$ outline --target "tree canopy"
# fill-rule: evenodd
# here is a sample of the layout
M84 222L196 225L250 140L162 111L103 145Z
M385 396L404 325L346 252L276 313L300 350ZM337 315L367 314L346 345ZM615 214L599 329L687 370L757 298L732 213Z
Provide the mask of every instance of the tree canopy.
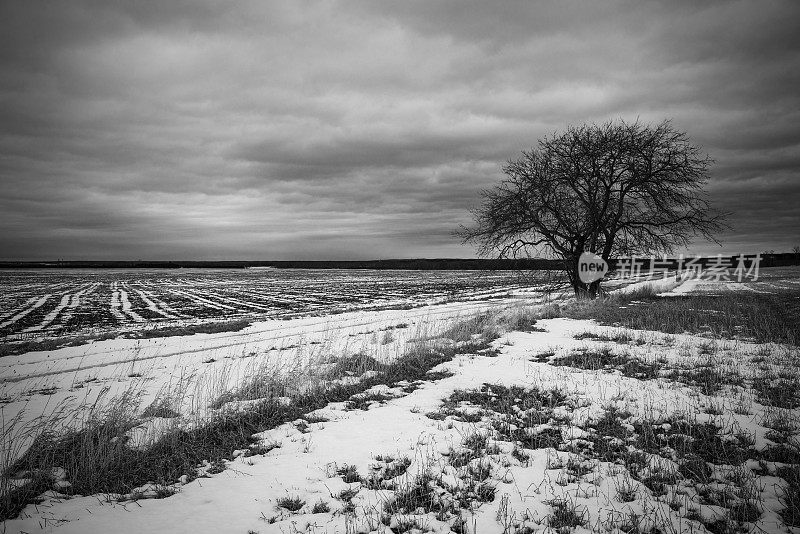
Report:
M669 120L653 126L621 121L573 126L540 140L537 145L503 167L504 179L493 188L483 192L483 203L473 211L475 226L462 228L464 241L476 243L482 253L507 257L549 255L561 258L576 294L594 298L599 288L599 282L585 284L578 279L577 262L582 252L592 252L605 259L629 255L668 254L699 236L713 240L715 233L723 227L724 214L711 207L705 191L711 159L689 140L687 134L676 130Z

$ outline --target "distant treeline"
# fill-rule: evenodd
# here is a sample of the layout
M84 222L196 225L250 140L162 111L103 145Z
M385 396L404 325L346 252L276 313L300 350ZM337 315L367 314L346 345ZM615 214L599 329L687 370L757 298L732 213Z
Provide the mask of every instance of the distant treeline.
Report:
M124 268L147 269L206 268L231 269L260 268L335 269L417 270L555 270L561 268L562 264L561 260L542 259L462 259L440 258L438 259L394 259L372 260L334 261L323 260L313 261L130 261L49 261L27 262L0 261L0 269L71 268L102 268L117 269ZM761 254L760 267L800 265L800 254L796 253ZM696 263L704 266L717 261L716 256L699 258ZM609 262L612 270L631 258L620 258ZM650 268L650 261L646 258L637 258L637 262L644 268ZM723 260L729 260L734 267L738 264L738 256L723 256ZM668 259L667 261L674 269L678 264L678 259ZM750 264L754 255L747 255L746 264ZM663 266L662 260L658 259L659 264Z
M173 269L178 268L213 268L236 269L252 268L303 269L339 269L418 270L546 270L557 269L561 263L556 260L538 259L395 259L373 260L333 261L326 260L308 261L293 260L285 261L58 261L36 262L0 262L0 268L129 268L136 268L140 269L155 268Z

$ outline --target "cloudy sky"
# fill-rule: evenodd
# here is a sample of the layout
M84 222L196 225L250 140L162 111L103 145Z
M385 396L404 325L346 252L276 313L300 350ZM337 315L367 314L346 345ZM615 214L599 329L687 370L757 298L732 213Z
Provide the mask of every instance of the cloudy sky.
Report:
M668 1L550 2L469 0L337 1L56 1L3 0L0 9L0 259L311 259L474 256L474 251L451 236L485 188L501 179L500 166L544 135L576 123L619 118L657 122L668 117L716 160L709 189L718 207L731 212L732 229L721 236L724 248L697 242L692 251L705 253L786 250L800 243L800 41L796 33L800 1Z

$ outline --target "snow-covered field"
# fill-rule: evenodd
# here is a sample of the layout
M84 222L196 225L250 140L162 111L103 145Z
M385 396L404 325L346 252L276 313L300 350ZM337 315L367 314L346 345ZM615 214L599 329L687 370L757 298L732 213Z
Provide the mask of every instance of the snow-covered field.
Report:
M42 335L59 336L230 319L249 319L288 318L311 314L325 315L347 311L430 304L458 300L488 299L531 287L531 277L508 271L402 271L274 269L107 269L43 269L35 271L0 271L0 336L10 339L30 339Z
M407 342L431 335L453 323L488 311L494 312L523 305L536 305L561 298L560 294L545 294L539 285L507 285L511 279L519 280L519 275L476 272L468 275L485 282L458 282L462 290L448 294L442 283L453 284L464 277L466 272L443 274L435 272L402 274L397 271L387 274L389 280L414 280L406 286L401 282L390 298L365 302L361 309L340 313L325 313L325 308L313 308L313 312L293 318L254 319L251 325L239 331L166 337L106 339L80 345L0 357L0 407L4 419L19 427L58 415L60 428L83 421L87 415L127 393L133 392L144 407L160 397L168 396L181 401L170 407L182 415L203 418L206 406L223 393L237 387L247 378L259 373L284 373L357 354L367 354L379 361L389 361L404 353ZM405 309L368 309L380 303L407 303L416 301L417 307ZM376 271L357 276L340 274L368 286ZM410 291L417 286L429 287L438 296L411 295ZM614 287L635 288L642 284L614 280L609 283ZM354 293L354 288L346 285L340 289L339 299L346 299ZM665 289L673 288L675 282L665 280L656 284ZM138 325L139 329L148 328L152 321ZM290 279L295 280L298 276L292 271Z
M78 496L52 490L39 505L29 505L18 518L4 522L1 532L405 532L410 531L507 533L554 532L786 532L787 472L800 456L800 416L791 387L775 400L768 392L797 382L797 348L603 327L593 322L557 318L538 321L532 332L509 331L492 343L492 350L458 355L437 367L436 379L375 387L348 403L336 403L256 436L250 450L233 451L223 470L211 464L201 470L202 477L168 486L148 484L126 495ZM205 417L213 400L254 375L323 365L340 357L364 353L386 363L405 353L418 340L434 337L460 319L543 304L514 293L496 299L440 303L407 310L353 311L334 315L256 322L243 331L168 338L111 340L0 359L3 430L33 425L41 414L68 412L73 425L104 400L135 390L142 409L169 392L174 398L171 417L144 417L137 438L163 426L193 424ZM762 284L665 283L664 289L678 294L684 291L760 291L797 285L784 275L762 278ZM21 436L7 433L2 441L16 445L6 455L17 455L28 445L20 445Z
M444 328L452 322L490 310L495 311L519 305L518 297L487 303L466 302L434 305L408 310L360 311L327 316L257 322L241 331L142 339L114 339L50 351L40 351L0 358L0 408L6 421L15 420L17 426L56 414L68 414L68 419L59 421L61 425L80 422L98 406L98 399L107 403L133 390L142 406L146 407L158 397L165 395L181 399L172 409L187 417L202 417L205 409L217 396L235 388L251 376L260 373L286 373L356 354L368 354L380 361L388 361L405 352L407 342Z

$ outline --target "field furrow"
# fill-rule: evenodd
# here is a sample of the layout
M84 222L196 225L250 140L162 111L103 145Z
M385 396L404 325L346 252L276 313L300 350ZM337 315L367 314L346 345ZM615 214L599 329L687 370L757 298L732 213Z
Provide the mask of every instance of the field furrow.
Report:
M431 272L308 270L141 270L137 271L55 269L12 273L0 281L0 335L8 340L32 339L38 336L109 335L116 330L129 330L156 325L182 325L188 323L222 321L246 317L250 319L283 318L360 310L374 310L389 307L409 307L453 301L500 298L529 287L519 283L518 274L510 272Z
M0 315L0 321L4 321L8 318L13 316L25 309L36 301L38 297L31 297L26 300L23 304L12 309L6 313Z
M174 319L178 317L177 313L170 309L162 302L158 305L155 301L151 299L149 295L143 290L134 288L133 290L141 299L144 303L147 309L156 314L168 319Z
M13 316L6 320L0 323L0 328L4 328L15 323L19 321L45 304L49 300L52 295L48 294L38 299L33 305L26 308L22 311Z
M235 311L236 309L234 307L223 304L222 303L214 302L199 295L195 293L173 289L169 290L176 294L181 295L195 302L200 303L211 308L218 310L230 310Z
M122 313L126 315L135 322L143 322L144 318L133 310L129 298L128 293L123 287L118 289L120 298Z

